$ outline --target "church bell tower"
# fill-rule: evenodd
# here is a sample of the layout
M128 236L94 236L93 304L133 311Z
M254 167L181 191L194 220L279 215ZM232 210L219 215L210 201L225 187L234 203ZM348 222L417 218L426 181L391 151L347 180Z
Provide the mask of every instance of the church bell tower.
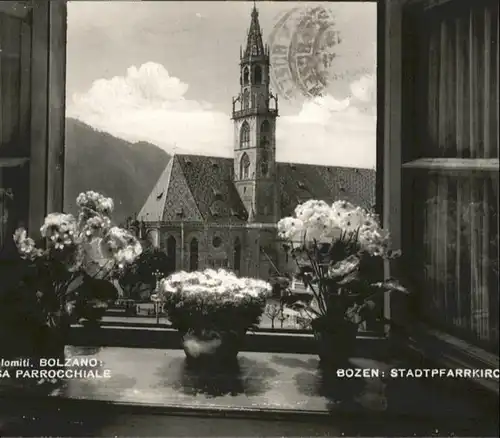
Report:
M233 99L232 116L234 123L234 183L248 212L250 222L275 223L278 219L278 197L276 155L276 119L278 115L278 98L270 92L270 61L268 45L264 45L256 7L254 3L245 49L240 48L240 94Z

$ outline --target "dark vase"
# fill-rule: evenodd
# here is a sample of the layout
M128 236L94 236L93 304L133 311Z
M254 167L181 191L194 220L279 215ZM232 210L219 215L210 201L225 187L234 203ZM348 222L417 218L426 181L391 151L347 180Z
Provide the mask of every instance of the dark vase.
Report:
M70 325L68 321L60 321L54 326L50 326L35 319L25 318L24 320L15 322L9 321L0 324L0 353L2 357L11 359L20 358L56 358L63 355L65 346L67 342L68 333ZM12 333L16 334L13 339Z
M55 315L50 324L42 326L37 335L38 339L38 356L46 358L59 358L64 357L64 350L67 342L70 326L70 322L65 312L60 312L60 314Z
M187 360L190 364L200 364L204 366L210 365L219 366L234 363L239 352L243 344L246 331L231 331L211 329L200 329L196 330L189 330L186 332L181 332L182 336L182 344Z
M0 329L9 329L10 335L17 328L14 342L8 342L4 332L0 339L0 352L3 358L16 363L9 367L12 377L6 385L11 389L15 388L30 391L42 388L41 383L55 383L59 380L51 377L40 376L40 378L26 378L24 373L28 370L25 360L29 360L33 371L56 371L64 367L65 348L69 326L65 321L58 322L56 326L44 324L41 320L31 320L27 317L23 324L9 324L10 327L1 326ZM51 359L44 363L40 359ZM22 373L17 378L18 372Z
M337 367L345 366L354 351L358 329L358 325L352 322L345 320L332 320L332 318L322 316L312 321L312 330L317 343L318 353L322 365Z

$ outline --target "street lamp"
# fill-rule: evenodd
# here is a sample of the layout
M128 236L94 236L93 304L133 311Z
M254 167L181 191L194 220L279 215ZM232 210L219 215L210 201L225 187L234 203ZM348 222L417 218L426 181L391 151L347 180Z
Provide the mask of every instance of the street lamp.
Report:
M159 324L160 312L160 305L161 299L159 294L160 290L160 282L162 275L162 274L159 270L155 270L153 274L156 280L156 284L154 292L151 296L150 299L154 302L154 306L156 318L156 322L157 326Z

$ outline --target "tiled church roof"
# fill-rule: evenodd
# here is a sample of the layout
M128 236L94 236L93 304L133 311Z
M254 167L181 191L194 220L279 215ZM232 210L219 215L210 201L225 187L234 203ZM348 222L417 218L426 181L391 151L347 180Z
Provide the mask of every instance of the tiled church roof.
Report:
M188 155L174 155L169 162L139 214L139 218L148 221L172 221L182 219L188 221L223 221L239 222L247 220L247 212L232 181L233 165L233 160L229 158Z
M167 221L178 220L181 210L185 221L234 222L246 220L248 214L232 181L233 175L233 159L229 158L189 155L175 155L168 164L139 214L140 218L147 221ZM290 215L297 204L308 199L320 199L329 202L340 199L344 199L369 208L375 204L375 170L288 163L278 163L280 203L282 216Z
M369 208L375 206L375 170L354 168L287 163L278 163L278 171L281 197L280 202L282 217L291 215L296 205L309 199L323 200L330 203L340 199L347 200L357 205Z
M197 206L202 216L206 220L220 220L225 218L234 220L247 220L247 212L232 181L233 175L233 159L229 158L189 155L177 155L180 164L190 190Z
M142 219L152 221L157 221L162 220L165 208L166 194L169 190L169 186L174 160L170 159L165 169L162 173L152 191L148 197L138 216Z

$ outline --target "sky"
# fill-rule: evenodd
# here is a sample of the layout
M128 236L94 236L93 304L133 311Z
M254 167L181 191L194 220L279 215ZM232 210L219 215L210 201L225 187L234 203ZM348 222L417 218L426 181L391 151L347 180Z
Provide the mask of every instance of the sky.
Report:
M137 1L69 1L68 7L67 76L67 115L127 141L148 141L170 152L232 157L233 148L232 97L239 93L239 47L245 45L253 2ZM322 5L334 18L329 27L339 33L340 41L335 47L335 57L327 73L329 82L321 97L310 98L299 94L288 100L280 95L276 137L277 157L279 161L368 168L375 168L376 146L376 4L360 2L319 3L273 2L258 1L257 7L265 42L283 13L296 8L295 16L315 6Z

